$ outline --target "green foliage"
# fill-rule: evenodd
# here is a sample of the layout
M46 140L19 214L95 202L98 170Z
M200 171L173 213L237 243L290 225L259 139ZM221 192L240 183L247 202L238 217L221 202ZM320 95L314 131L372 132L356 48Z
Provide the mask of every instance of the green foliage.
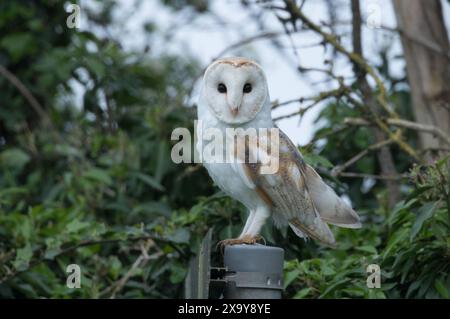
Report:
M173 164L170 158L170 133L176 126L192 127L194 111L185 101L194 79L200 70L193 59L164 56L151 58L140 52L126 52L114 41L100 38L93 33L69 30L65 26L66 14L61 3L50 1L34 6L18 3L2 4L1 30L8 35L1 41L0 62L32 92L52 121L53 126L47 125L11 83L0 76L3 103L0 113L0 297L50 297L55 298L78 297L107 297L113 294L117 297L180 297L185 265L198 241L191 233L203 234L204 229L188 228L201 214L189 214L201 195L213 194L211 183L198 183L197 187L190 187L194 181L204 181L208 178L205 172L192 166ZM141 247L151 237L153 241L147 246L150 259L163 255L144 270L139 268L119 291L114 292L119 280L125 276L141 253ZM66 266L72 263L80 264L82 272L82 288L73 290L66 287ZM42 14L32 14L36 25L45 24L50 15L55 29L49 28L38 37L27 23L17 23L26 20L34 9ZM91 23L108 24L99 14ZM82 106L75 104L75 96L82 94ZM113 10L110 2L104 4L103 10ZM36 50L41 42L48 50ZM14 24L2 23L11 18ZM57 32L57 25L65 32Z

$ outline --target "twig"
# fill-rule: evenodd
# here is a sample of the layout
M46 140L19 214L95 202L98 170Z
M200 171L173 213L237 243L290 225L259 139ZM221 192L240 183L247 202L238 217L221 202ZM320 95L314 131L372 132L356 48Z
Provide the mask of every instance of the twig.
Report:
M51 119L49 115L27 87L12 73L8 70L2 65L0 65L0 74L2 75L16 88L29 104L32 108L42 120L44 124L45 124L50 128L50 132L60 144L64 142L64 140L60 134L55 128Z
M299 115L304 116L302 115L322 101L332 97L339 98L346 92L349 91L349 88L345 86L341 86L334 90L323 92L318 95L318 96L310 98L293 100L287 101L280 104L274 106L272 109L276 108L282 105L284 105L298 101L300 103L305 100L311 100L313 101L310 105L295 112L275 118L274 117L274 121L277 121Z
M21 94L27 101L33 109L48 125L52 126L52 122L51 122L50 118L44 109L34 96L24 84L12 73L8 70L2 65L0 65L0 74L6 78Z
M392 180L396 181L402 179L408 178L408 176L406 175L390 175L392 176L385 175L381 175L367 174L351 172L343 172L339 174L341 177L354 178L367 178L383 180Z
M331 175L335 177L341 175L342 172L347 168L365 156L371 151L377 150L390 144L394 141L390 140L385 140L380 142L379 142L370 146L366 149L360 152L354 156L349 160L343 164L337 166L332 170Z
M373 124L362 118L344 118L344 124L348 125L357 126L368 126Z
M272 104L272 110L276 109L280 107L288 105L294 103L304 103L302 102L306 99L300 98L295 98L297 99L293 99L282 102L277 102L277 101Z
M308 147L311 145L312 145L319 140L324 139L330 136L335 136L340 133L349 128L348 126L343 125L332 129L332 130L322 135L317 135L312 138L310 142L305 145L304 147Z
M233 50L242 46L250 43L256 40L268 38L271 38L283 35L286 33L282 32L265 32L260 34L243 39L227 47L220 52L213 60L215 60L219 58L229 51Z
M315 101L306 107L292 113L280 116L273 119L273 121L277 122L278 121L289 118L299 115L302 116L309 110L313 107L317 105L320 101Z
M120 292L128 281L135 273L136 270L145 266L150 259L154 259L158 258L164 254L161 250L150 256L148 254L149 249L156 246L154 241L150 239L145 242L145 244L141 244L140 249L141 249L141 253L135 261L132 266L127 272L114 286L111 294L110 299L114 299L118 292Z

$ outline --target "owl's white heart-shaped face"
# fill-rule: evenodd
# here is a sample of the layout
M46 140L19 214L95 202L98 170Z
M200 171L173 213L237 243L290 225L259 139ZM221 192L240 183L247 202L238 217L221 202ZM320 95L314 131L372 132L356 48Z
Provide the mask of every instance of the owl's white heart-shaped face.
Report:
M241 58L228 58L216 61L209 66L205 73L204 80L203 94L209 107L216 118L223 122L230 124L240 124L248 122L255 118L263 107L268 96L268 90L265 76L261 68L253 61Z

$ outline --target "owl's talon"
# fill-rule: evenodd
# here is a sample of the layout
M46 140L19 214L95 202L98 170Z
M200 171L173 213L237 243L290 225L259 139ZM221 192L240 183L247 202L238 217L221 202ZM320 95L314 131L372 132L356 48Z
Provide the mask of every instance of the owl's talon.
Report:
M263 242L263 245L266 245L266 241L264 237L260 235L259 235L255 236L255 238L256 242L261 241Z
M258 241L263 240L265 246L266 242L265 240L262 236L258 235L257 235L253 237L248 235L238 238L226 239L218 242L217 246L222 252L223 253L226 246L231 245L235 245L244 244L253 245L257 243Z

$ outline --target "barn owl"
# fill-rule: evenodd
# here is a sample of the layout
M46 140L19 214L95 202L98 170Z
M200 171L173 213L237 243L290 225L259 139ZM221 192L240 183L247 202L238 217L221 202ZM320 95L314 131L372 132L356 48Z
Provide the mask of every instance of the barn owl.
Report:
M358 216L322 179L311 166L305 163L300 152L284 133L279 130L278 151L279 163L277 171L271 174L261 174L262 162L250 163L243 159L221 163L207 162L203 163L215 183L226 193L243 204L249 211L243 230L238 238L222 240L221 245L246 244L254 244L259 238L259 232L269 216L273 218L275 226L280 227L289 225L296 235L305 239L310 237L328 246L334 247L336 243L328 224L349 228L360 228L361 224ZM216 60L205 70L198 106L198 120L202 122L203 128L217 128L226 135L226 128L257 128L278 129L271 118L271 106L266 78L262 69L255 61L233 57ZM259 152L259 145L247 143L248 152ZM197 151L202 152L201 146L202 136L198 132ZM223 148L227 156L237 156L237 152L231 152Z

